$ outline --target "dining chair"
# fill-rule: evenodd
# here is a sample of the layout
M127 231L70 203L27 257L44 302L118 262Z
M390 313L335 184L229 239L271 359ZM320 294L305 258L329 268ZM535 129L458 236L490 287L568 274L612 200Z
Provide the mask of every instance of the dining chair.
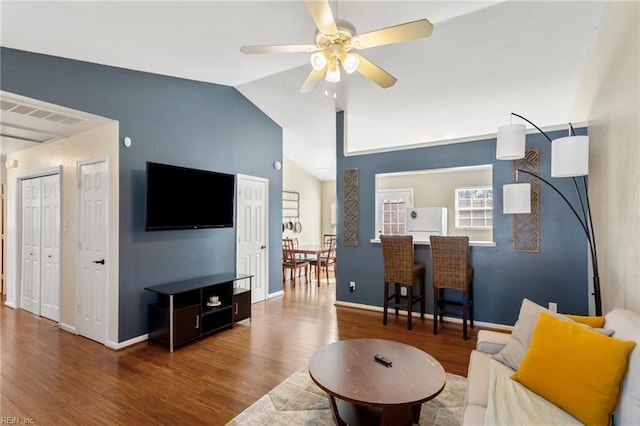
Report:
M329 246L332 241L336 239L336 234L325 234L327 233L323 234L323 245L325 246Z
M316 256L308 256L311 261L311 267L314 268L319 265L322 271L322 264L327 262L327 254L320 254L320 261L316 262ZM330 248L331 242L334 241L335 243L336 235L334 234L323 234L322 240L322 244L323 248ZM335 274L335 250L334 248L332 262L329 263L333 265ZM327 273L328 275L328 270Z
M306 259L310 261L308 262L314 262L316 258L312 256L308 256L305 254L296 253L297 260L298 259ZM290 237L287 239L291 239L293 242L294 249L298 249L300 245L297 237ZM298 271L298 277L301 277L301 273L302 271L300 268Z
M463 333L463 339L467 340L467 318L473 329L473 283L474 269L470 266L469 253L469 238L465 236L435 236L431 235L430 240L432 261L434 297L433 301L434 311L434 318L433 333L438 334L438 317L441 324L444 314L455 315L462 311ZM444 289L454 290L462 292L462 301L448 299L444 298Z
M326 247L328 244L329 250L327 254L320 256L320 260L319 264L322 272L323 268L324 269L327 282L327 286L329 283L329 267L333 266L334 276L336 272L336 240L335 235L333 237L326 240L327 244L324 243L322 244Z
M283 283L286 278L286 270L289 269L292 283L292 286L295 287L295 280L296 282L295 272L300 269L305 268L305 282L309 282L310 261L306 259L301 259L296 256L294 242L292 239L283 239Z
M409 235L380 235L384 267L384 291L383 324L386 325L389 306L389 301L393 301L393 307L397 316L401 307L407 309L407 329L412 330L412 309L414 304L420 303L420 318L424 321L425 305L425 265L414 263L414 254L413 237ZM401 292L401 286L407 289L406 303L402 303ZM418 294L414 294L414 285L417 280L419 284ZM389 288L393 284L394 292L389 295Z

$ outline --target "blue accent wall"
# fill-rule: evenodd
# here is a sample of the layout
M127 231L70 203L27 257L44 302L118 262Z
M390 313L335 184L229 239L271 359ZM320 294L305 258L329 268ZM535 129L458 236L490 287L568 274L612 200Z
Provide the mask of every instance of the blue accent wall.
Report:
M184 279L235 270L235 228L145 232L145 164L149 161L235 174L239 173L269 178L269 291L281 291L281 205L282 173L273 169L273 161L282 161L282 129L235 89L230 87L94 64L5 48L0 49L0 88L6 91L117 120L120 127L120 141L126 136L132 137L133 147L125 148L120 142L119 282L119 342L147 333L147 304L156 298L143 287ZM167 194L167 202L171 203L171 194Z
M369 242L375 235L375 174L383 173L489 164L493 166L494 212L493 218L495 247L471 247L471 259L475 274L474 285L475 319L484 322L513 325L517 318L522 299L526 297L544 306L551 302L557 302L559 312L586 314L588 309L588 280L587 267L588 257L586 236L575 217L557 194L544 183L540 182L540 253L513 252L512 216L502 214L502 185L512 182L512 162L495 160L495 138L471 142L344 157L344 113L337 113L337 165L338 211L342 211L343 199L343 170L353 168L359 169L359 246L345 247L339 238L336 300L340 301L375 306L383 306L383 268L380 244ZM540 176L548 180L571 200L575 200L575 191L571 179L550 178L550 144L540 133L527 135L527 149L539 148ZM416 247L416 262L427 264L427 312L432 313L432 290L430 248L424 245ZM338 214L338 235L342 236L343 229L342 216ZM549 133L552 139L567 135L567 131ZM349 281L357 281L357 291L349 292ZM577 134L586 134L586 128L575 129Z

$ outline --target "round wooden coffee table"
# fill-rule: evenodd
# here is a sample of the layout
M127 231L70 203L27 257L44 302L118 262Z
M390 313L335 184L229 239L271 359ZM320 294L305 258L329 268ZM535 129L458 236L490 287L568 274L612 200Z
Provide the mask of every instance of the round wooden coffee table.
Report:
M418 422L422 403L434 398L444 389L446 376L443 368L437 360L428 354L414 347L393 341L378 339L351 339L336 342L322 348L315 353L309 362L309 372L313 381L329 395L334 421L339 425L410 425ZM392 361L392 366L387 366L373 359L378 353Z

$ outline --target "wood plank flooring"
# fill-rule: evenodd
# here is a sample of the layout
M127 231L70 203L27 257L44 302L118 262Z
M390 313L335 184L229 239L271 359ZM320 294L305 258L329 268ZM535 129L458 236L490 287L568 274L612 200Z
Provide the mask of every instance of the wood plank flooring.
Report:
M298 369L307 365L310 358L317 349L339 339L367 337L396 340L422 349L441 361L447 372L466 376L469 353L475 345L477 328L471 331L471 338L463 342L460 324L446 324L437 337L432 334L432 321L415 319L413 331L406 330L406 317L390 315L387 326L382 326L382 313L335 306L335 283L327 285L323 279L321 286L298 283L293 290L288 282L284 285L285 295L252 305L252 319L238 323L231 329L179 348L172 354L165 347L152 342L144 342L116 352L92 341L60 330L54 322L33 316L25 311L1 307L1 337L0 416L34 420L34 424L50 425L113 424L200 424L223 425Z

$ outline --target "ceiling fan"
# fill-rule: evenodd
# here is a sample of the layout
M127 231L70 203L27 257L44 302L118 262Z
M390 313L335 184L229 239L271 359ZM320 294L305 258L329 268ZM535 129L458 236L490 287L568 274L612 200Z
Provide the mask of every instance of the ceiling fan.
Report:
M431 36L433 25L426 18L377 30L357 35L354 26L345 20L335 20L332 13L328 0L305 0L308 9L317 27L314 44L290 45L270 45L242 46L240 50L245 54L268 53L297 53L304 52L313 53L310 58L312 70L300 89L301 94L311 92L323 76L327 82L340 82L340 65L348 74L357 71L383 88L393 87L397 79L381 68L358 53L352 53L352 49L358 50L406 41Z

